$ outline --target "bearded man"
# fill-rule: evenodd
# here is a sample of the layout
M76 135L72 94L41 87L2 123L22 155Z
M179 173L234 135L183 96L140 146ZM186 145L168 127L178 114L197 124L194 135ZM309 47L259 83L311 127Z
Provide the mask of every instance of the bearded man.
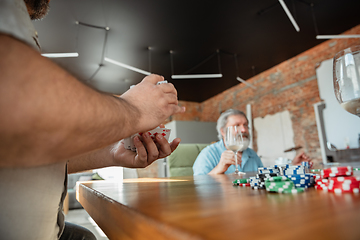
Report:
M248 147L250 142L249 123L245 113L236 109L228 109L219 116L216 128L217 129L219 141L208 146L201 151L194 163L193 168L194 175L217 174L229 174L235 172L235 159L233 151L226 149L225 144L225 135L227 127L233 126L237 126L243 136L243 144L242 151L237 151L237 162L240 172L256 172L259 167L263 167L263 163L255 151ZM296 165L301 163L303 161L312 161L305 153L300 153L293 159L292 164Z

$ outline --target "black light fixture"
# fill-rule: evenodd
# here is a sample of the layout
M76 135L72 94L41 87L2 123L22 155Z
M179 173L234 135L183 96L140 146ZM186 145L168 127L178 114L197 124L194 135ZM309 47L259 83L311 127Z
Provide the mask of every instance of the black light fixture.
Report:
M241 78L239 77L238 72L238 67L237 56L238 55L234 54L235 63L236 71L236 77L237 75L236 79L241 82L245 84L254 89L255 89L257 88L253 85L247 82Z

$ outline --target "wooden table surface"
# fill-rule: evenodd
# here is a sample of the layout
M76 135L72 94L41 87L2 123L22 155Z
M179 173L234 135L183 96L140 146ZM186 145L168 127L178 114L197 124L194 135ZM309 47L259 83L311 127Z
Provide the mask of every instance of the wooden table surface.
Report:
M264 190L254 190L249 187L232 186L233 175L207 176L197 176L150 179L132 179L121 182L95 181L89 182L83 182L78 185L78 199L85 209L110 239L204 239L284 239L288 240L299 239L360 239L360 194L346 194L338 195L312 189L295 195L268 193Z

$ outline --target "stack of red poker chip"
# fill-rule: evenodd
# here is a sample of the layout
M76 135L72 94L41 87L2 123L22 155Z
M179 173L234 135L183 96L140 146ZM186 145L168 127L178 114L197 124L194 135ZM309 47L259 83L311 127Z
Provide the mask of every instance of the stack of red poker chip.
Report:
M333 177L329 179L328 191L330 192L339 193L359 193L360 189L359 190L360 184L360 178L358 177L349 176L347 177Z
M344 166L342 167L334 167L322 170L321 172L321 176L318 176L315 181L316 181L315 189L322 190L339 194L344 193L360 193L360 178L352 176L353 174L353 170L351 166Z
M333 167L326 169L322 170L321 173L322 178L334 177L341 176L352 176L353 174L353 170L351 166L343 166L339 167Z
M320 190L328 190L329 180L327 179L322 179L321 177L318 179L316 179L315 189Z

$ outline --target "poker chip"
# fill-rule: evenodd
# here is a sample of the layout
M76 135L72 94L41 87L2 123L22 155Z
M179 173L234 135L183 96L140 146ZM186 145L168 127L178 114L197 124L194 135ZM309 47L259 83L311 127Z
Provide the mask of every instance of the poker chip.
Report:
M360 168L353 168L349 166L343 166L333 167L321 170L319 169L312 169L310 174L309 168L312 166L308 162L304 162L299 165L294 166L289 164L280 165L276 165L269 167L258 168L258 172L256 176L245 179L235 179L232 184L244 187L250 187L255 190L265 189L270 193L274 193L295 194L303 192L308 188L313 187L317 190L338 194L349 193L356 194L360 194L360 177L353 176L353 171L358 171Z
M288 178L301 179L311 180L309 179L313 178L312 175L308 174L294 174L292 175L284 175Z
M310 165L309 162L304 161L300 163L302 164L300 165L307 167L311 166Z
M260 184L260 180L258 178L254 177L251 177L249 178L251 187L259 186Z
M267 173L259 174L261 173L255 175L257 176L255 177L260 178L267 178L277 176L279 175L276 173Z
M353 174L353 170L351 166L341 166L339 167L333 167L322 170L321 173L322 178L336 177L339 176L352 176Z
M353 176L353 171L358 171L358 168L353 168L349 166L333 167L321 170L319 169L313 169L310 174L308 169L312 166L308 162L304 162L299 165L294 166L289 164L279 165L275 165L271 167L258 168L258 174L255 176L248 179L238 179L234 181L234 184L244 187L250 186L255 190L265 189L270 193L289 193L294 194L303 192L308 188L313 187L317 190L320 190L337 194L347 193L360 194L360 177Z
M331 182L336 183L342 183L349 184L353 183L358 184L360 183L360 177L350 176L345 176L347 177L342 176L340 177L331 177L328 179L331 184Z
M303 188L295 188L291 189L285 189L281 192L278 193L280 193L295 194L300 193L305 191L305 189Z
M305 169L309 170L308 171L309 173L309 171L313 166L313 162L304 161L300 163L302 164L301 165L305 167Z
M346 193L352 193L356 194L360 193L360 177L352 176L355 169L349 166L333 167L321 170L319 169L313 169L311 173L306 173L311 166L308 162L304 162L300 165L295 166L287 164L281 166L277 165L270 167L259 168L256 176L245 179L236 179L232 184L244 187L251 187L255 190L265 189L271 193L290 193L294 194L303 192L308 188L313 187L317 190L332 192L337 194Z
M294 188L294 183L293 185L292 181L285 181L283 182L266 182L265 185L267 191L273 191L277 192L281 191L285 189L290 189Z
M239 184L239 186L246 187L250 187L251 186L250 183L241 183L243 184Z
M250 183L250 186L253 187L262 187L263 185L264 184L256 183L252 183L254 184Z
M289 179L285 176L276 176L269 178L268 181L273 182L277 182L286 181Z
M271 167L258 168L258 174L254 177L249 177L250 185L252 188L257 190L261 189L265 189L269 192L284 193L296 193L301 192L304 190L301 188L298 190L292 190L296 189L295 183L284 175L284 173L289 173L289 175L299 175L300 173L305 174L305 166L294 166L287 164L283 165L275 165ZM314 175L310 175L306 177L307 182L303 182L303 180L299 179L298 187L309 187L308 186L310 183L315 182Z
M326 191L329 189L325 186L315 185L315 189L318 190L322 190Z
M295 184L295 187L306 188L312 187L313 186L315 182L314 178L312 174L294 174L292 175L284 175L288 178Z
M346 187L345 189L341 187L335 187L331 189L329 188L328 187L328 192L332 192L338 194L346 193L350 193L359 194L360 190L359 188L354 187L350 187L347 189Z
M304 192L304 188L295 188L294 183L290 180L288 179L287 181L279 182L272 182L268 181L266 184L266 189L268 192L275 193L281 193L296 194L302 192Z
M235 185L244 184L250 183L250 180L248 179L237 179L233 181L234 186Z
M305 188L296 188L292 187L294 188L280 188L276 190L268 190L268 192L273 193L280 193L291 194L295 194L300 193L305 191Z
M317 174L314 175L315 180L322 179L321 175Z
M276 167L261 167L263 168L258 168L258 173L255 177L251 177L249 178L250 186L254 189L265 189L265 181L270 178L276 176L280 175L280 170Z
M347 177L333 177L329 178L328 191L340 194L341 193L359 193L360 184L359 177L349 176Z
M315 185L315 189L317 190L321 190L328 191L329 180L328 179L318 178L314 181L316 182Z
M260 181L258 178L254 177L250 177L249 179L250 183L256 183Z
M280 174L280 169L277 167L261 167L263 168L258 168L258 173L261 174Z
M275 186L273 187L277 186L276 187L280 186L289 185L294 186L294 184L291 180L287 179L286 181L282 181L274 182L267 181L265 182L265 186L270 186L268 187Z
M360 190L360 177L352 176L354 170L349 165L344 167L334 167L322 170L321 172L321 176L319 177L316 176L315 183L316 181L315 189L330 192L337 194L348 193L359 194Z
M357 184L343 184L339 183L335 184L330 183L328 186L328 190L333 190L337 188L339 189L346 190L358 189L359 187L359 185Z
M329 179L319 179L314 181L316 181L316 184L321 185L326 185L326 187L329 183Z
M306 172L304 166L289 166L285 168L284 167L283 174L286 175L290 175L305 174Z
M277 176L269 178L265 182L265 186L267 191L273 193L289 193L294 194L305 191L304 190L304 188L295 188L295 185L293 181L287 177L285 176Z
M272 166L274 167L260 167L258 168L258 172L264 170L271 170L278 169L277 165Z
M314 183L315 181L315 179L322 176L319 175L314 173L308 173L310 177L311 175L312 179L311 179Z

